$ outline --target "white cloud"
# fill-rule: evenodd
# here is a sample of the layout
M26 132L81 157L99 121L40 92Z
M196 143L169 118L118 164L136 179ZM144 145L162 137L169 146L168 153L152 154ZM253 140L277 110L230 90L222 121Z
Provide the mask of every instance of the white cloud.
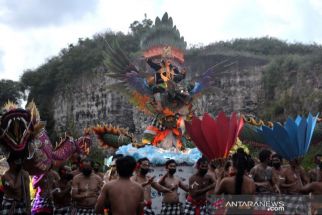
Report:
M202 0L198 1L192 0L154 0L140 0L136 1L128 0L113 1L109 0L98 0L97 5L86 8L85 0L72 2L82 2L85 6L79 6L75 13L70 9L72 15L68 16L62 12L64 19L57 17L58 21L53 16L47 17L42 12L41 16L49 19L38 23L29 22L25 28L18 28L20 20L15 17L6 20L15 20L15 25L9 23L2 19L3 15L13 11L2 6L6 0L0 0L0 78L18 80L23 71L27 69L32 69L44 63L49 58L58 54L61 49L72 43L76 43L79 38L85 38L107 30L128 32L130 24L135 20L143 20L145 12L153 21L156 16L161 16L167 11L174 21L181 33L189 44L206 44L222 40L229 40L235 38L243 38L267 36L274 36L291 42L295 41L306 42L322 42L322 31L318 27L322 19L322 6L321 1L317 0L306 1L302 0L238 0L217 1L213 0ZM22 17L29 13L25 7L21 6L18 14ZM26 3L37 2L41 0L28 0ZM18 2L22 5L21 1L9 0ZM62 6L55 6L57 10ZM15 12L10 15L15 16Z

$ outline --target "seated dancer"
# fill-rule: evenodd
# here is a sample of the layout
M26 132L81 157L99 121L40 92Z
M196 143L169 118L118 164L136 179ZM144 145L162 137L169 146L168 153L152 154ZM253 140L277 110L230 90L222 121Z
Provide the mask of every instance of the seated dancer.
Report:
M180 202L179 201L179 195L177 191L179 187L188 193L189 189L188 185L184 184L179 178L174 175L176 171L176 161L172 159L171 159L166 162L165 166L167 170L166 174L160 178L159 183L159 184L172 190L172 191L173 192L165 193L163 197L162 204L161 215L169 215L167 214L176 215L181 215L182 213L182 207Z
M101 165L100 164L99 162L94 162L93 167L94 173L99 176L103 179L104 175L100 170Z
M110 166L109 170L105 173L103 178L103 182L106 183L110 181L118 178L118 175L116 169L116 160L124 156L121 154L117 154L113 156L111 165Z
M309 174L310 182L319 181L322 176L320 173L320 168L319 166L322 162L322 154L316 154L314 158L314 162L316 165L317 166L313 169L309 171Z
M22 160L18 159L14 160L10 155L7 161L8 161L9 165L9 169L6 171L2 177L2 182L4 189L4 195L1 210L0 209L1 214L30 214L31 209L30 208L30 202L29 179L29 174L22 169Z
M157 105L157 110L161 112L163 108L162 109L161 98L161 93L165 92L166 91L168 87L169 81L174 81L176 84L185 78L185 70L184 70L180 72L177 67L173 66L170 61L170 60L163 59L160 64L155 63L149 58L147 61L148 65L156 71L154 80L155 84L152 89L153 91L155 101Z
M88 159L83 159L81 162L81 173L74 177L72 183L72 193L71 191L72 198L75 202L75 206L74 210L76 210L77 214L94 214L94 210L96 202L103 184L102 179L97 175L92 172L92 162Z
M187 198L184 210L184 214L191 215L189 214L201 215L205 215L210 213L208 213L207 202L207 192L215 188L215 183L212 177L208 175L207 176L208 168L208 160L203 157L198 160L196 165L198 172L190 177L189 180L189 194Z
M173 192L171 190L167 188L162 186L153 179L156 177L151 177L147 175L150 169L150 161L146 158L140 158L142 159L138 160L137 167L137 174L130 179L140 184L141 184L144 190L144 214L147 215L153 215L154 213L152 209L151 190L151 186L155 189L160 192L167 193Z
M300 189L300 193L307 194L311 193L313 195L312 197L313 199L311 200L312 204L312 214L322 214L322 203L321 199L322 193L322 177L318 180L320 181L315 181L305 185L305 186ZM320 169L319 174L321 174L322 176L322 163L320 163L319 168ZM320 195L319 199L315 199L316 195Z
M232 159L233 167L231 175L217 180L217 182L215 190L216 194L246 194L250 195L255 194L255 184L253 179L247 175L248 173L248 169L250 162L251 162L249 158L243 150L243 149L239 148L235 154L233 154Z
M134 158L130 156L126 156L120 158L116 160L116 166L119 177L116 179L109 182L104 185L96 204L95 209L96 213L102 214L104 206L108 205L111 210L112 214L125 215L140 215L143 213L144 201L144 192L142 186L137 183L131 181L130 179L136 166L136 162Z
M36 189L36 194L32 207L32 213L33 215L40 214L53 214L53 191L55 191L55 187L57 186L57 182L59 181L59 176L51 167L48 171L43 174L39 176L34 176L32 180L33 189Z
M259 157L260 163L256 165L251 169L250 174L253 178L256 186L256 193L259 194L267 194L280 193L280 191L277 185L278 180L277 177L270 166L268 166L271 162L271 158L272 152L266 149L264 149L259 153Z
M54 193L53 191L54 211L54 215L59 215L70 214L72 205L71 200L71 188L73 176L69 167L64 165L59 168L58 173L60 177L60 179L57 183L56 191Z

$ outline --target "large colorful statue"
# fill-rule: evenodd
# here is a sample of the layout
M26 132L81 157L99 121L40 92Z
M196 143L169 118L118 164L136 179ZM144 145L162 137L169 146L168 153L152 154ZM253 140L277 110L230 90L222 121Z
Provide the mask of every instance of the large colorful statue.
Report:
M0 149L2 154L9 158L9 156L12 160L19 159L23 159L23 168L32 175L40 175L48 170L52 165L56 166L65 161L74 153L88 153L89 148L91 145L91 140L87 131L84 136L76 140L67 136L63 138L56 148L54 148L44 128L45 124L40 119L39 113L35 105L32 101L26 109L18 108L15 104L8 102L2 110L0 129Z
M139 69L131 63L136 61L128 58L116 43L112 48L108 43L105 58L105 64L108 70L108 75L121 81L111 86L127 96L132 103L145 113L155 118L150 125L146 128L141 142L136 145L143 146L149 144L167 149L174 148L181 150L185 148L185 135L184 120L190 120L193 114L192 112L193 100L205 89L209 87L212 83L214 71L223 71L233 64L232 58L212 67L193 81L185 81L187 73L184 67L184 52L186 47L186 43L173 23L172 19L166 12L161 19L157 17L155 21L155 25L146 33L141 41L141 47L146 65L146 69Z

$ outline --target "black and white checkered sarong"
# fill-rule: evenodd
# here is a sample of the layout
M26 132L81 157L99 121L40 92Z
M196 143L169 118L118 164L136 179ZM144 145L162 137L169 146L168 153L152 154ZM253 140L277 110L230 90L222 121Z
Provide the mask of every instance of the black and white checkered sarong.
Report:
M155 214L152 209L148 207L144 207L144 215L155 215Z
M53 203L51 199L45 198L38 196L37 195L32 204L32 211L35 212L53 212Z
M56 208L55 206L54 211L54 213L52 214L56 215L60 215L71 214L71 206L67 206L67 207Z
M283 213L284 214L288 215L289 214L307 214L309 209L308 204L308 200L307 202L306 196L294 195L295 196L290 195L286 195L282 197L282 198L285 203L285 209Z
M26 204L22 201L16 201L13 199L11 199L4 197L2 203L1 215L2 214L13 214L18 215L23 214L27 214ZM30 213L30 212L31 211L27 212Z
M161 215L181 215L182 213L182 204L180 203L165 203L163 202L162 204Z
M95 215L94 209L84 208L77 208L77 213L75 214L80 215Z
M197 206L195 206L190 202L187 200L186 199L184 210L184 215L195 215L195 211ZM200 206L200 215L209 215L207 208L207 204L203 204L205 205Z

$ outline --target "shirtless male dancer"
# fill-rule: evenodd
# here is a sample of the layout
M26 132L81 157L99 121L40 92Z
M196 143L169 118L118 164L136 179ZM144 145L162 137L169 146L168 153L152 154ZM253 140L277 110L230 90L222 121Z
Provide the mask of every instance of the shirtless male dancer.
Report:
M247 195L251 195L255 194L255 184L252 178L248 176L248 171L251 164L252 166L252 159L248 156L246 154L242 149L238 149L236 153L232 157L233 168L231 172L235 172L231 176L220 179L217 180L216 188L215 190L216 194L221 194L242 195L240 194ZM252 214L252 210L255 208L226 208L226 214ZM243 201L247 201L245 195ZM221 213L216 212L220 215ZM224 213L224 211L221 212ZM253 199L248 199L251 200Z
M312 214L322 214L322 197L321 199L322 193L322 178L320 178L319 181L315 181L310 183L306 185L300 189L300 192L304 194L307 194L311 193L312 195L312 201L311 199L312 205L311 203L312 209ZM319 168L320 172L317 172L322 175L322 163L320 163ZM315 199L317 195L319 195L318 199Z
M137 168L137 174L130 179L138 183L143 187L144 191L144 201L145 205L144 210L144 215L154 215L154 213L152 209L151 187L152 187L158 191L164 193L169 193L173 191L163 186L162 186L154 180L154 177L147 176L148 171L149 173L150 167L150 162L147 158L143 158L139 160L138 159ZM175 189L174 187L173 190Z
M255 184L253 179L247 175L248 161L249 163L248 158L246 154L242 151L237 151L232 157L234 175L227 177L217 181L216 189L215 190L216 194L235 194L239 195L240 194L251 195L255 194Z
M279 188L280 192L282 193L284 192L282 187L280 186L285 182L284 171L284 167L282 166L283 162L283 157L277 154L273 154L272 157L272 169L273 173L276 177L277 178L276 183Z
M190 177L189 180L189 194L186 200L186 202L184 210L184 214L190 215L191 214L205 215L208 214L207 201L207 192L215 188L215 182L211 176L207 175L208 169L208 160L203 157L198 160L196 165L198 172Z
M73 176L71 172L71 168L67 166L61 166L58 171L59 177L60 175L60 179L57 183L57 187L54 189L57 189L53 192L54 208L54 215L59 215L70 214L72 205L71 200L71 188Z
M143 213L144 201L144 192L142 186L137 183L130 180L130 176L131 177L136 166L136 162L134 158L130 156L127 156L117 159L116 164L117 171L119 176L118 178L109 182L104 185L96 204L95 209L96 213L102 214L104 207L107 206L110 208L113 215L140 215Z
M272 152L266 149L264 149L259 153L259 157L260 163L256 165L251 169L250 174L253 178L256 186L256 192L257 194L266 195L270 195L276 193L280 193L280 191L278 185L278 178L271 166L268 165L272 162L271 161Z
M75 202L75 208L77 212L77 215L89 215L94 214L94 210L96 202L103 184L102 179L92 171L92 167L90 159L83 159L81 163L81 173L77 175L73 178L72 185L72 198Z
M321 171L320 165L322 162L322 154L316 154L314 158L314 162L316 165L317 166L313 169L309 171L309 174L310 182L319 181L322 177L321 173L320 175L320 169Z
M105 173L101 172L101 164L98 162L94 162L93 167L94 173L99 176L100 176L103 181L104 174Z
M116 169L116 160L124 156L121 154L117 154L113 156L112 161L110 167L106 172L104 175L103 180L104 183L106 183L110 181L118 178L118 175Z
M300 166L300 160L297 158L289 161L290 166L286 167L285 168L283 174L285 178L285 182L281 184L280 185L286 195L284 199L285 199L286 202L285 213L290 214L303 214L307 213L308 209L308 205L306 200L304 196L299 195L303 185L307 184L309 180L307 176L306 175L304 168Z
M173 192L165 193L163 197L162 204L161 215L169 215L167 214L176 215L181 215L182 213L182 207L180 202L179 201L179 196L178 191L177 193L179 187L188 193L189 189L188 185L184 184L176 175L175 177L176 169L176 161L172 159L171 159L166 162L165 166L167 170L166 174L160 178L159 183L161 185L168 188L169 189Z
M9 168L2 177L2 183L4 187L4 195L2 203L1 214L30 214L31 209L30 206L30 202L29 179L29 174L22 169L22 159L13 160L10 156L8 160Z

